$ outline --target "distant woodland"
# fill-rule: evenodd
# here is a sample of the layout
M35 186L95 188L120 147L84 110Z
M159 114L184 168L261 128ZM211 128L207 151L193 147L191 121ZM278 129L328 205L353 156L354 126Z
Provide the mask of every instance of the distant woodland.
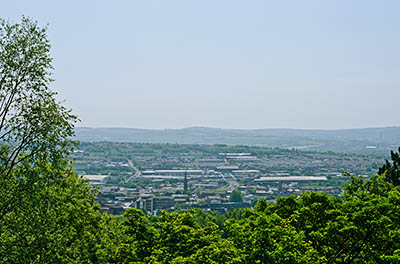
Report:
M195 127L180 129L153 130L147 129L119 128L93 128L77 127L75 138L80 141L93 142L99 141L122 142L150 143L193 144L213 144L242 145L261 146L288 149L294 149L310 151L329 151L345 153L369 154L382 156L386 156L391 150L395 149L400 141L400 127L367 128L361 129L333 130L314 130L292 129L258 129L252 130L230 129L225 129L201 127Z

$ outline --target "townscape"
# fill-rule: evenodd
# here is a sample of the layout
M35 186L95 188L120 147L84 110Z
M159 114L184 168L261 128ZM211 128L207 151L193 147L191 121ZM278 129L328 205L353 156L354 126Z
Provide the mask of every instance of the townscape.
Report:
M400 27L399 15L400 2L392 1L277 1L167 1L67 1L23 1L4 1L0 18L0 264L43 263L72 264L134 264L244 264L265 263L288 264L391 264L400 262L400 133L398 109L399 75L398 36L391 30Z
M114 214L122 214L127 208L135 208L143 210L148 214L159 214L162 209L172 211L187 208L199 208L224 212L232 208L253 207L261 197L272 203L279 196L299 195L305 191L319 191L338 196L342 193L341 185L347 181L344 171L358 175L370 175L376 171L382 159L378 157L352 154L323 153L262 147L215 145L144 144L140 143L82 142L74 153L76 171L89 180L91 184L99 186L98 202L101 204L102 210Z

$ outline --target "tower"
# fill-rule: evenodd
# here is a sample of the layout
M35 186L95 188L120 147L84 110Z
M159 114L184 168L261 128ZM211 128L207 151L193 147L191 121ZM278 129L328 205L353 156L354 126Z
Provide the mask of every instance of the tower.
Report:
M184 180L184 191L186 192L188 189L188 183L187 176L187 172L185 169Z

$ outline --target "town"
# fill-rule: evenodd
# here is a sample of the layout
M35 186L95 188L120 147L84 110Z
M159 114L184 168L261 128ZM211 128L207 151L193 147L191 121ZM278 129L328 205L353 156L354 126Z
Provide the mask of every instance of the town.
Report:
M171 211L192 208L225 212L233 208L252 207L261 197L272 203L279 196L298 195L306 191L322 191L334 195L340 195L342 191L341 185L347 181L346 172L367 177L377 171L378 165L382 163L382 158L371 156L351 154L326 153L250 146L204 145L154 144L136 143L81 142L79 148L74 151L75 165L77 172L89 180L90 184L98 186L99 192L97 199L101 206L101 210L116 215L122 214L127 208L137 208L148 214L157 215L163 210Z

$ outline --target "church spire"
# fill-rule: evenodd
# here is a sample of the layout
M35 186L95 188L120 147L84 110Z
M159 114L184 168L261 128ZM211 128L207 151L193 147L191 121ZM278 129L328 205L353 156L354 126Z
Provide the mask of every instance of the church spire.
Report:
M184 180L184 191L186 192L188 189L188 183L187 176L187 172L185 169Z

